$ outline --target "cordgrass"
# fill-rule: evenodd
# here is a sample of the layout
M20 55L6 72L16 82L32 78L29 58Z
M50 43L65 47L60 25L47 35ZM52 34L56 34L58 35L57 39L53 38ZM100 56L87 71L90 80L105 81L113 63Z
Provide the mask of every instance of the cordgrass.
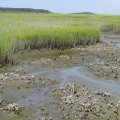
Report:
M13 63L12 55L21 50L32 50L37 49L39 50L43 48L50 49L65 49L73 47L80 45L87 45L94 44L100 41L100 29L104 26L106 27L111 26L114 25L114 31L119 29L120 20L120 16L104 15L94 15L64 14L48 14L18 13L0 13L0 64L5 65L3 64L9 63ZM107 26L105 25L108 24Z
M120 24L114 23L112 24L105 24L101 26L101 31L105 32L109 32L120 33Z
M75 26L77 25L73 26L68 26L50 27L32 27L28 29L23 29L22 31L18 31L8 34L4 36L0 36L2 37L2 40L0 42L0 55L1 59L0 63L3 64L14 62L9 58L11 58L10 56L15 53L20 51L21 50L33 50L37 49L39 50L43 48L50 49L65 49L74 47L80 45L85 45L94 44L100 40L100 32L97 30L91 27L84 25Z

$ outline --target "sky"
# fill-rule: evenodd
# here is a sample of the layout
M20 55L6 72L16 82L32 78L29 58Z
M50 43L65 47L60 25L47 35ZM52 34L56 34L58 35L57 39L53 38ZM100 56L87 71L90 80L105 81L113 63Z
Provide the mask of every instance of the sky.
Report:
M6 7L23 8L29 8L42 9L46 9L56 13L68 13L85 12L91 12L101 14L120 14L120 0L0 0L0 7Z

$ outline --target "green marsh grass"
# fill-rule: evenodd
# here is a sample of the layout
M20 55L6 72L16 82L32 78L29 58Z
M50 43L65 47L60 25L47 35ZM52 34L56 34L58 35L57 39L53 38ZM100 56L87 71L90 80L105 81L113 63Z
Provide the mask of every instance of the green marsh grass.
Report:
M119 18L120 20L120 16L104 15L89 15L69 14L48 14L18 13L0 13L0 64L13 63L11 56L21 50L32 50L37 49L39 50L43 48L50 49L64 49L74 47L80 45L85 45L94 44L100 41L100 29L102 25L107 24L118 24L120 23Z
M109 32L120 33L120 24L114 23L110 24L105 24L101 26L101 31L105 32Z
M32 27L28 29L24 29L21 31L17 31L10 34L8 34L5 36L0 37L2 38L0 46L1 52L0 50L1 58L2 58L0 62L5 64L11 62L9 57L13 54L20 51L21 50L33 50L37 49L39 50L43 48L50 49L65 49L74 47L80 45L85 45L94 44L98 42L100 40L99 31L91 27L89 27L84 25L81 25L77 26L68 26L50 27Z

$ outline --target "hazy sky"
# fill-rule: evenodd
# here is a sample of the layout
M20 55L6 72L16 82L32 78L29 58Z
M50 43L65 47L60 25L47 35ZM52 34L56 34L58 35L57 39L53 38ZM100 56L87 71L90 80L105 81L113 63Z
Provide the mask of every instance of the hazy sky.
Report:
M18 8L16 7L23 8L32 8L47 9L53 12L61 13L65 13L82 12L89 12L105 14L120 14L120 0L0 0L0 7L13 7Z

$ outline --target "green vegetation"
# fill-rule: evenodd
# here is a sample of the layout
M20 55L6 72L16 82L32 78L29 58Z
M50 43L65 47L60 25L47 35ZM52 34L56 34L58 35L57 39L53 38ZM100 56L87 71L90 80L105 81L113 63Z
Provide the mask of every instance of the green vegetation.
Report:
M101 26L105 26L107 24L113 24L117 23L117 28L120 24L120 16L99 15L95 15L75 14L66 14L68 15L60 14L44 14L24 13L0 13L0 64L13 63L11 56L15 53L21 50L32 50L37 49L39 50L43 48L52 49L64 49L74 47L80 45L84 45L95 44L95 43L100 41L100 31Z
M120 33L120 24L114 23L112 24L105 24L101 26L101 31L105 32L109 32Z
M25 13L23 12L36 13L53 13L47 10L42 9L38 9L26 8L8 8L0 7L0 12L21 12Z

